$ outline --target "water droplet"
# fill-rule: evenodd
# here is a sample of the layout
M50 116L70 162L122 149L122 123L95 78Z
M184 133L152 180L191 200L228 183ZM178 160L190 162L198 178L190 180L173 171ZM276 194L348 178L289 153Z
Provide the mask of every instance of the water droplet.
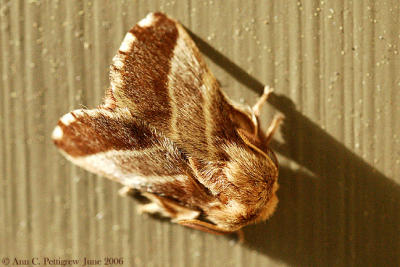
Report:
M102 212L100 212L96 214L96 219L100 220L104 217L104 213Z
M19 222L19 226L22 228L25 228L27 226L27 222L24 220L23 220Z
M89 45L91 44L85 41L83 45L84 45L84 49L89 49L91 45Z

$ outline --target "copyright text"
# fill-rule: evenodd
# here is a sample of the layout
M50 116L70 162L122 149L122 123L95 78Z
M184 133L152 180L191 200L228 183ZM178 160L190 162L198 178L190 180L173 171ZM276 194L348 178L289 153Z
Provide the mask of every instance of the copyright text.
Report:
M34 257L30 258L14 257L2 257L1 260L1 264L8 266L84 266L113 265L121 265L125 262L122 257L115 257L93 258L86 257L80 258L67 258L53 257L55 258L49 257Z

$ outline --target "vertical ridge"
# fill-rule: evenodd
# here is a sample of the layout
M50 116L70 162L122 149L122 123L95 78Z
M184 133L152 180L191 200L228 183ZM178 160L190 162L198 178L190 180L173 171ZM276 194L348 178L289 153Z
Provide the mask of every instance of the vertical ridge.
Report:
M29 188L29 170L30 160L28 148L25 143L28 139L27 121L25 111L18 108L26 105L27 90L29 90L29 84L26 78L26 59L25 55L27 50L26 45L27 40L25 28L25 20L20 20L20 16L25 19L26 11L26 7L22 1L12 3L12 22L16 27L15 31L11 31L12 35L12 42L14 46L11 52L14 59L12 65L13 88L11 98L10 110L12 114L10 127L14 129L10 139L11 145L11 154L10 156L12 160L11 167L13 171L10 177L13 182L13 194L12 201L14 202L12 208L13 214L13 223L16 227L13 238L16 239L15 250L28 255L32 253L31 249L32 235L29 234L32 229L30 223L34 218L28 207L32 193ZM20 238L25 235L29 237L27 243ZM23 119L17 121L18 117Z
M9 91L11 88L12 79L10 67L11 61L9 53L11 37L10 30L11 25L10 18L11 8L9 4L2 0L0 7L1 12L0 17L0 24L2 27L0 28L1 36L0 42L1 56L1 85L2 89L0 93L1 97L1 117L2 125L1 129L2 141L2 156L1 161L3 162L1 170L2 172L2 196L4 196L1 208L1 219L2 223L0 229L4 229L2 235L5 240L10 240L14 231L14 227L12 213L12 194L13 186L12 188L11 163L11 143L8 141L11 139L10 106L8 99L10 99ZM2 242L1 250L8 254L15 251L13 242L7 246L3 245L7 242Z

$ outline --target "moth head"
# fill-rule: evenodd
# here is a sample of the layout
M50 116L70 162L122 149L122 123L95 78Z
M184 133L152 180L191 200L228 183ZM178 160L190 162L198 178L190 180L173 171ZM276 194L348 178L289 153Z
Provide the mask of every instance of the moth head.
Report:
M276 208L279 201L277 196L276 193L279 187L279 185L277 181L275 181L272 189L272 193L270 198L260 210L258 214L252 222L255 223L267 220L274 212Z
M267 220L274 212L278 203L278 198L275 192L279 189L278 178L278 163L277 158L273 151L266 146L262 143L247 138L243 135L239 133L243 140L246 144L254 153L256 159L252 162L256 165L255 166L259 165L259 169L261 177L264 177L264 183L265 181L264 190L264 194L260 194L259 203L253 211L253 214L248 214L254 218L247 223L249 224Z
M217 224L225 224L225 228L229 227L235 231L246 225L267 219L273 212L278 202L276 194L278 187L277 179L278 177L278 171L277 166L271 158L266 154L255 151L249 147L242 147L235 145L228 145L224 148L229 158L224 168L223 172L227 182L226 185L219 195L221 202L224 203L220 211L215 211L212 217L218 220Z

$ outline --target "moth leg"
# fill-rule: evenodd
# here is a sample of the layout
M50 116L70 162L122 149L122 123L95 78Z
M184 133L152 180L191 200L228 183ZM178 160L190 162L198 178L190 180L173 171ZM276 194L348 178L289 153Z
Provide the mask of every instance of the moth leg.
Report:
M244 232L240 229L236 231L227 231L213 224L195 219L191 219L193 220L184 220L178 221L178 223L184 226L190 227L190 228L213 234L219 235L223 235L227 234L236 233L239 241L241 244L244 240Z
M148 213L153 214L157 213L164 217L171 218L173 222L180 220L194 219L200 215L200 212L189 208L184 207L180 205L176 202L172 200L152 194L152 193L145 192L141 194L152 202L146 204L142 204L138 209L139 213Z
M161 206L157 205L157 203L151 202L152 203L142 204L138 207L138 212L141 214L145 213L154 214L158 213L165 217L169 217L168 214L165 213Z
M151 193L145 192L140 194L151 202L144 204L139 204L138 211L141 214L145 213L154 214L160 214L161 216L170 218L174 221L180 219L191 219L197 217L200 213L199 211L195 211L181 206L174 201L161 197ZM121 196L128 197L135 197L135 189L128 186L123 186L118 192Z
M122 187L122 188L118 190L118 193L119 195L124 197L128 197L133 195L134 189L128 186L126 186Z
M238 238L239 243L244 243L245 239L245 235L243 230L241 229L237 230L235 233L237 236L237 240Z
M257 102L252 108L254 114L258 117L260 114L260 112L261 108L268 98L269 96L273 91L274 90L267 85L264 87L264 91L260 98L259 98Z
M279 127L284 118L284 116L280 114L276 114L273 119L266 132L266 144L268 144L271 140L274 134Z

